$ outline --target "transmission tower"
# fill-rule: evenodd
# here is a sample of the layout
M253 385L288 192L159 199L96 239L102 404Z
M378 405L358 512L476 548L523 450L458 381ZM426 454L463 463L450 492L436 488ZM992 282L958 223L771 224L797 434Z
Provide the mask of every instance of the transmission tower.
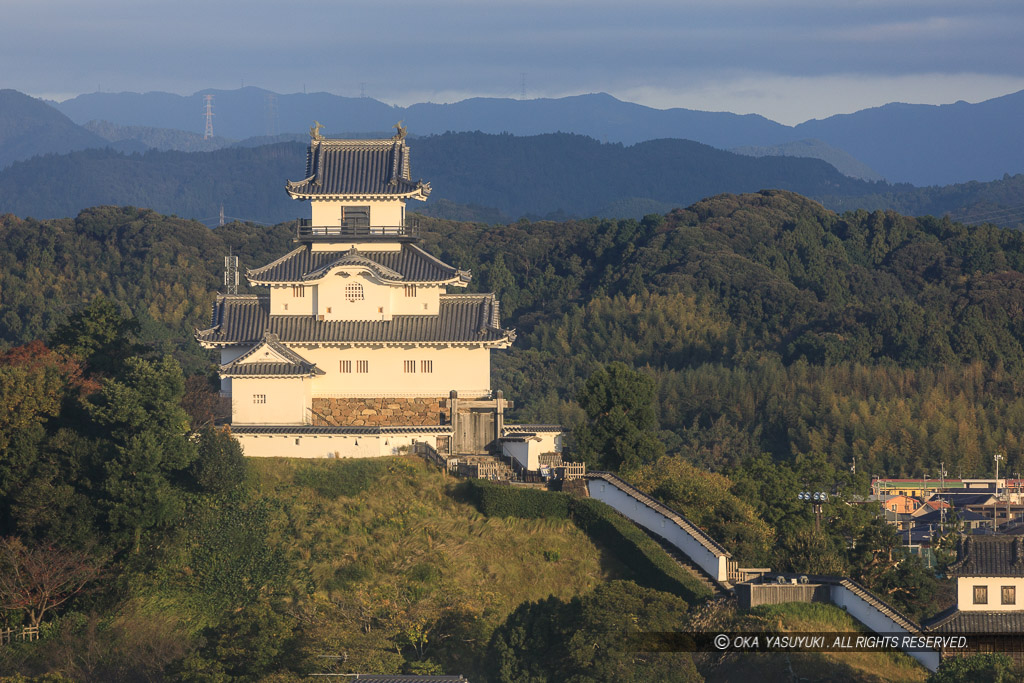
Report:
M238 273L238 257L233 255L224 257L225 272L224 270L224 285L226 290L226 294L232 295L237 294L239 278Z
M221 204L220 208L219 217L219 221L218 226L223 226L225 223L225 217L223 204Z
M214 136L213 129L213 100L214 96L211 94L204 95L205 105L204 111L205 117L205 125L204 140L210 139Z
M265 97L266 131L267 137L277 135L277 108L276 95L273 93L267 93Z

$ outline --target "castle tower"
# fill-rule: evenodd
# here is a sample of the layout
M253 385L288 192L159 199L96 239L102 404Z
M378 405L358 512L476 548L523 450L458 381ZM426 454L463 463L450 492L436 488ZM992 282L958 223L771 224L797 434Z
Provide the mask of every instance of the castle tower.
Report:
M285 185L290 197L310 203L310 218L298 221L294 249L271 263L246 272L250 285L264 287L263 294L217 296L211 328L195 332L198 343L221 353L222 393L232 398L231 428L248 455L316 457L361 457L390 454L419 440L447 453L480 453L495 450L502 435L502 415L509 402L490 391L490 351L510 347L516 333L500 325L499 303L493 294L450 293L469 284L471 274L443 262L419 247L416 225L405 216L408 200L427 200L430 184L412 180L404 127L388 140L324 139L318 123L310 130L305 179Z

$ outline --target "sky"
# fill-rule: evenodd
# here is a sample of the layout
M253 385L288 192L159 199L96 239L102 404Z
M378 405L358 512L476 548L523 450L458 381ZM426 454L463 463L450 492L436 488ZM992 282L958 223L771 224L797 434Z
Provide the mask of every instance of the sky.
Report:
M695 0L416 0L244 0L0 0L3 39L0 43L0 86L59 101L93 91L164 91L187 95L205 88L228 89L251 85L282 93L324 91L346 96L368 96L388 103L451 102L475 96L538 98L599 92L653 107L756 113L788 125L892 102L927 103L976 102L1024 89L1024 3L1017 0Z

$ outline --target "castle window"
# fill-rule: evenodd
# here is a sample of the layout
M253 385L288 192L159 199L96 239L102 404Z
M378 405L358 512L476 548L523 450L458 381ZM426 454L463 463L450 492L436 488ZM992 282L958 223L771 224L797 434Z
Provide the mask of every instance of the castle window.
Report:
M1015 585L1001 586L1001 605L1016 605L1015 592Z
M988 604L988 587L985 585L975 585L973 588L973 604L980 605Z
M352 373L352 360L341 360L340 363L340 372L345 373Z
M292 291L293 297L298 298L303 298L305 295L305 287L301 285L292 285Z
M421 360L421 373L432 373L432 360Z
M364 295L363 286L359 283L352 283L345 286L345 296L348 301L352 302L364 300Z
M405 360L404 363L404 373L416 373L416 362L413 360Z
M266 394L254 394L253 397L253 404L266 404Z
M370 206L341 206L341 225L344 227L369 227L370 223L369 213L370 211Z
M356 363L356 373L368 373L368 360L357 360Z
M417 286L414 284L408 284L404 286L404 292L406 297L417 297Z

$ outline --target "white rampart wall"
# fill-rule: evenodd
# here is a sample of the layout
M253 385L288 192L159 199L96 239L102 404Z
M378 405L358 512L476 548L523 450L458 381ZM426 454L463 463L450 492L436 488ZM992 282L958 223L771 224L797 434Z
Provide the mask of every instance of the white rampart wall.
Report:
M413 442L420 441L433 445L435 436L422 434L352 435L320 434L316 435L282 434L233 434L234 438L240 443L244 455L248 457L284 457L313 459L318 458L365 458L398 455L403 447L411 449Z
M635 499L612 483L602 479L591 479L587 482L590 496L607 504L637 524L664 538L678 548L697 565L720 582L727 582L727 555L714 553L708 549L674 521L646 504Z
M832 585L831 590L831 602L841 608L868 628L878 634L919 635L912 633L849 589L841 585ZM926 668L931 671L935 671L938 667L940 662L940 654L936 651L908 651L907 654L915 659Z

